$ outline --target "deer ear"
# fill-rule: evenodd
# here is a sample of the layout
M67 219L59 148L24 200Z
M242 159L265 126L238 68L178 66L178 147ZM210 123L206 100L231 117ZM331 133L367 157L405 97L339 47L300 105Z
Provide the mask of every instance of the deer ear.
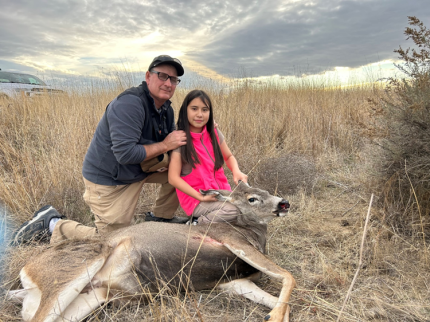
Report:
M218 196L220 194L219 191L213 189L205 190L199 189L199 192L203 195L213 195Z
M227 197L222 194L217 190L211 189L207 190L203 190L199 189L200 193L203 195L213 195L220 201L229 201L232 199L229 197Z
M249 188L251 187L248 183L241 180L239 180L239 184L237 185L242 185L240 184L244 185Z

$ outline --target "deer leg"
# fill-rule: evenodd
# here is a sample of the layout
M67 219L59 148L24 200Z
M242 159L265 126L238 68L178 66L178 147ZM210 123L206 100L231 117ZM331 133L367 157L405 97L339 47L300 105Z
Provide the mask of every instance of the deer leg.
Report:
M290 308L290 306L288 306L285 314L283 322L289 322Z
M23 298L22 311L22 316L24 321L30 321L34 317L36 313L39 308L42 294L42 292L27 274L24 267L20 273L21 282L25 290L18 290L25 293Z
M235 240L227 240L222 244L237 256L258 270L272 277L282 281L282 288L277 302L270 313L265 317L265 321L276 322L289 322L289 307L288 303L293 289L295 286L295 281L292 275L287 271L281 268L252 246L251 245L237 244Z
M218 285L218 289L228 292L229 294L233 294L240 295L256 303L264 305L272 309L274 308L278 301L278 298L266 292L257 286L257 285L247 278L242 278L244 279L239 279L229 282Z
M7 296L6 294L6 299L9 300L20 303L22 303L22 302L27 295L28 293L28 291L24 289L21 289L17 290L12 290L8 291Z
M79 294L67 308L54 322L73 321L80 321L90 313L94 310L100 306L107 300L108 290L107 288L96 288L87 293L83 293Z
M42 292L41 292L43 300L39 300L37 311L35 313L32 321L37 321L52 322L65 320L61 318L71 304L72 303L85 303L85 301L77 300L79 298L84 300L87 296L82 296L81 292L104 263L105 259L103 258L98 258L92 263L88 263L88 265L72 278L68 278L72 281L64 285L59 283L59 287L55 288L55 282L42 284ZM30 299L30 289L29 294L25 299L23 305L23 317L25 321L27 321L24 317L24 312L28 310L29 305L25 303L29 297ZM68 267L72 272L73 267ZM69 271L63 270L65 274ZM84 310L86 309L84 305ZM69 319L68 321L73 321Z
M282 284L283 284L281 292L277 303L270 313L265 317L265 321L280 321L289 322L289 314L290 308L288 304L292 290L295 285L295 280L289 272L284 270L277 266L275 266L279 269L278 273L274 268L263 271L268 275L275 278L283 280Z

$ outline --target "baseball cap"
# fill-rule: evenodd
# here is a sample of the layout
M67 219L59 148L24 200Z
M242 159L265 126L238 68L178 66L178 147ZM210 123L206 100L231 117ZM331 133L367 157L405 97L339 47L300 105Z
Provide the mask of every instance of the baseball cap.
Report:
M164 64L169 64L175 67L177 71L177 76L181 76L184 74L184 70L180 61L176 58L172 58L171 56L165 55L161 55L154 58L148 69L149 71L153 68L159 65Z

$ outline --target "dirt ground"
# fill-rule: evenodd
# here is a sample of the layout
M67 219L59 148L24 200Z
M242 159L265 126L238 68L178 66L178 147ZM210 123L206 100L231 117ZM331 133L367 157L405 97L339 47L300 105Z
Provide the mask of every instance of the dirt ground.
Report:
M288 216L276 219L270 224L266 254L278 264L292 273L298 283L291 300L291 321L336 321L358 267L365 222L371 195L362 195L360 187L324 179L316 195L300 191L289 198L291 210ZM407 240L383 225L377 205L378 197L374 196L363 249L362 265L341 317L340 321L429 321L430 271L423 258L422 246L419 241ZM108 304L89 317L88 321L261 321L270 310L239 297L232 297L215 291L193 292L178 294L172 289L155 297L148 303L134 303L118 306ZM34 245L7 250L10 261L3 262L3 290L13 289L18 286L17 275L26 259L43 249L46 245ZM0 321L20 321L20 305L6 301L3 294L1 301ZM273 295L278 295L280 288L279 283L264 275L258 285ZM142 200L139 207L144 210L151 203L148 199L156 190L152 186Z

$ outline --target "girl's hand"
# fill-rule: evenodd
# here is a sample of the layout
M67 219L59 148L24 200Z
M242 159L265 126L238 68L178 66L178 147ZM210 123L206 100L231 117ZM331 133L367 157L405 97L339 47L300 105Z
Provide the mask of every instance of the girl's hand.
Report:
M248 176L240 171L238 172L233 174L233 179L236 185L240 184L239 183L239 181L244 181L242 182L247 183L248 179Z
M207 202L213 202L218 201L218 200L215 195L200 195L200 201Z

